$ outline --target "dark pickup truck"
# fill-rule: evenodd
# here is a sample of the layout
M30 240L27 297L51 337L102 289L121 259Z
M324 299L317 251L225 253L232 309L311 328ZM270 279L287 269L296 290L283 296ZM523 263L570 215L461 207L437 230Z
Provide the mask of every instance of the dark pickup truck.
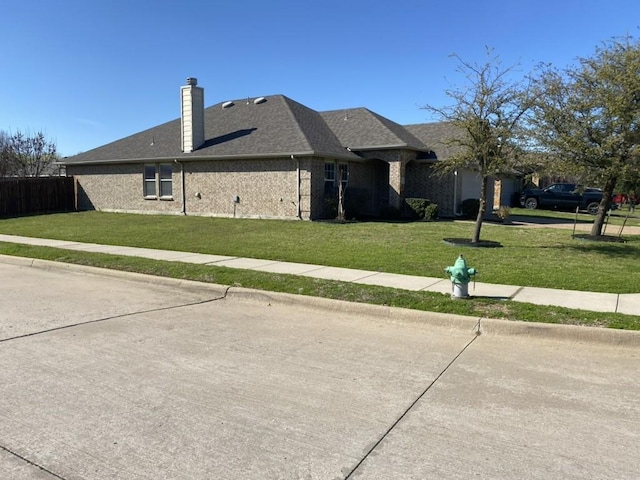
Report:
M596 214L603 195L601 189L587 187L582 189L578 185L566 183L557 183L549 186L543 189L528 189L523 191L520 198L520 205L529 209L545 208L549 209L570 210L580 209L585 210L591 214Z

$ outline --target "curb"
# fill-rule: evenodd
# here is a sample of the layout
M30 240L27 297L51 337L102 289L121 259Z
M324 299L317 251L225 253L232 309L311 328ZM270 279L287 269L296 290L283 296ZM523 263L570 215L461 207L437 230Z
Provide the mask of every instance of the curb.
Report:
M186 280L66 263L5 255L0 255L0 262L13 265L51 270L71 271L83 274L104 276L142 283L168 286L206 292L233 301L274 305L296 306L362 316L368 316L394 323L417 323L435 327L468 331L469 333L491 336L517 336L583 343L595 343L634 348L640 347L640 331L620 330L594 327L526 322L413 310L404 308L360 303L325 298L266 291Z
M54 270L71 271L83 274L104 276L128 281L181 288L187 288L193 291L201 292L221 297L224 297L229 287L227 286L182 279L177 279L111 269L52 261L48 260L30 258L5 255L0 255L0 262L19 266L39 268L45 270Z
M373 317L394 323L418 323L441 328L463 330L471 333L492 336L516 336L582 343L596 343L634 348L640 348L640 331L619 330L595 327L515 321L482 317L474 317L369 304L365 304L325 298L255 290L238 287L232 287L228 292L227 299L272 305L291 305L357 315Z

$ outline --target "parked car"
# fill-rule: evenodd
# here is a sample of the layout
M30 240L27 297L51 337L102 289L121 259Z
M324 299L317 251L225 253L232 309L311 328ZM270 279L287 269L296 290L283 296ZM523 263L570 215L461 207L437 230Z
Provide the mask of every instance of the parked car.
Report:
M543 189L527 189L523 191L520 197L520 202L521 206L530 209L544 208L548 209L573 210L577 207L582 210L586 210L589 214L596 214L603 194L601 189L589 187L582 188L578 185L569 183L558 183L549 186Z

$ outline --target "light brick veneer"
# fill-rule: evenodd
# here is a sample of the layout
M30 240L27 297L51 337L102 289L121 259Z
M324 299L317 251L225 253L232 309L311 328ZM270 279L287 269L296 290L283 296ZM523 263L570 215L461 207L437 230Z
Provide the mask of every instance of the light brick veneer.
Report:
M266 159L244 160L215 160L172 163L172 199L145 199L143 195L143 163L91 165L67 165L67 174L77 178L78 208L138 213L185 214L190 215L298 219L298 200L300 204L300 218L310 220L321 218L324 212L324 162L342 163L330 158L316 157L280 157ZM439 205L440 216L453 216L453 176L437 177L433 175L432 164L415 162L415 152L402 150L367 151L362 161L349 162L349 180L346 194L364 199L361 213L378 214L382 202L400 209L405 197L428 198ZM184 180L184 197L182 190Z

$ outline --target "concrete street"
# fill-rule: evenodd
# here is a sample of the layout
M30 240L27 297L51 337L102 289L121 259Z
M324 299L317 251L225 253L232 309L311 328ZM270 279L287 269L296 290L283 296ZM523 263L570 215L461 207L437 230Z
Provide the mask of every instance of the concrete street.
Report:
M0 265L0 448L0 478L15 480L174 479L424 479L428 478L545 479L637 479L640 466L640 343L637 332L611 332L585 328L524 325L474 319L309 299L61 265L17 259Z

